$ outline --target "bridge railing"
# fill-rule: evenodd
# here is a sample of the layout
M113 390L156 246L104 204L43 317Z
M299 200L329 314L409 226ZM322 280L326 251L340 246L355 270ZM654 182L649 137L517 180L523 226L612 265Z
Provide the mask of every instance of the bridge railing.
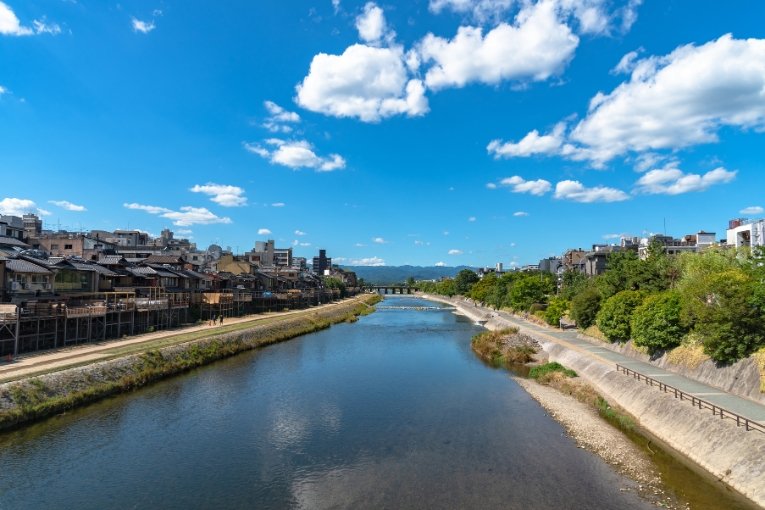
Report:
M629 376L630 375L639 381L643 381L650 386L657 386L659 390L672 394L682 401L689 401L695 408L712 410L713 416L720 416L721 419L731 419L736 421L737 426L743 426L747 431L754 430L765 433L765 425L732 412L710 402L683 391L675 387L658 380L635 371L622 365L616 364L616 370Z

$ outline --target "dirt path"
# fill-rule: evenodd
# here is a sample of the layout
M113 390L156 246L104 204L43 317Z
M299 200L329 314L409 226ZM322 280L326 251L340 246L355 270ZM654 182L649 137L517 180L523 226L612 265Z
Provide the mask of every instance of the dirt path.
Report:
M226 318L223 323L212 326L205 323L180 329L160 331L133 336L124 339L92 343L50 351L25 354L18 357L13 361L0 363L0 383L6 382L66 368L102 360L151 348L198 339L208 333L215 334L239 330L258 323L276 321L297 314L311 314L319 310L337 306L348 301L359 300L361 296L306 309L253 315L237 318Z

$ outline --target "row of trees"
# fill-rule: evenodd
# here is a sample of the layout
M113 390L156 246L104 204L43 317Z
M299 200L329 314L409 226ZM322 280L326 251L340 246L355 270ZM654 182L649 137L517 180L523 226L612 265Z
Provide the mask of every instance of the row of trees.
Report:
M551 274L511 272L498 277L490 273L480 279L471 271L462 271L453 279L422 285L424 290L445 295L462 294L486 305L533 313L555 326L563 315L572 318L582 330L595 325L607 339L613 342L632 340L652 353L673 348L683 343L700 343L707 355L718 362L730 362L743 358L765 345L765 251L757 249L753 252L713 249L696 254L689 253L674 257L666 256L660 246L652 246L646 259L641 261L634 252L620 252L609 255L608 268L602 275L591 278L577 272L564 272L559 287Z

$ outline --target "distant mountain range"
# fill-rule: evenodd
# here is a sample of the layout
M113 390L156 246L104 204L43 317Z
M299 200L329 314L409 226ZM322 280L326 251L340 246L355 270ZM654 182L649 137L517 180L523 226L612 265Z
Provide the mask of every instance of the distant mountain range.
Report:
M467 266L448 267L438 266L432 266L426 267L405 265L403 266L341 266L341 268L356 272L358 278L363 278L366 282L379 285L386 285L402 283L411 277L417 280L437 280L443 277L453 277L463 269L474 269Z

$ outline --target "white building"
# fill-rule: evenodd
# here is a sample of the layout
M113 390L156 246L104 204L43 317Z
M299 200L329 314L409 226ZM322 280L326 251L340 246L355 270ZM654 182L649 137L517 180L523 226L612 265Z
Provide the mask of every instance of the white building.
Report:
M727 229L727 246L738 248L743 247L755 247L765 245L765 219L757 220L735 220L730 223L731 228Z

